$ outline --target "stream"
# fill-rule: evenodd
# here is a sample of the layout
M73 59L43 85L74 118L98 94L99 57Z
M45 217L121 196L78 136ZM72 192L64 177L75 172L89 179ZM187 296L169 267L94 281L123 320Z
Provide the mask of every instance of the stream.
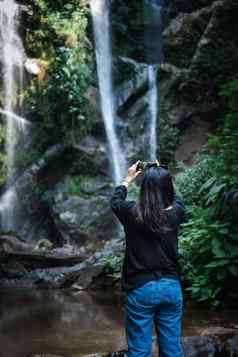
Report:
M34 353L42 356L46 353L69 357L75 357L98 352L111 352L126 348L126 343L123 325L123 308L120 297L112 291L83 292L61 291L52 291L0 290L0 357L29 357ZM200 335L205 328L216 326L223 327L234 327L238 320L238 311L228 310L221 312L216 312L194 308L188 306L185 310L183 321L183 336Z

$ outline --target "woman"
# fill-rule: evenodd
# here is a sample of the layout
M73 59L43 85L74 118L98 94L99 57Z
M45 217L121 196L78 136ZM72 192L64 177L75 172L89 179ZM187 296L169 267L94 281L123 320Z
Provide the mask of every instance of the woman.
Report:
M138 202L126 200L128 185L142 172L137 170L138 161L129 168L127 176L116 188L110 202L113 211L124 227L126 239L126 248L122 272L122 287L126 297L126 332L128 347L128 357L142 356L147 357L151 356L153 320L156 329L159 352L159 357L183 357L181 342L181 325L183 298L181 289L178 265L178 246L177 239L178 229L184 215L184 206L181 200L175 195L170 173L158 164L146 169L142 178Z

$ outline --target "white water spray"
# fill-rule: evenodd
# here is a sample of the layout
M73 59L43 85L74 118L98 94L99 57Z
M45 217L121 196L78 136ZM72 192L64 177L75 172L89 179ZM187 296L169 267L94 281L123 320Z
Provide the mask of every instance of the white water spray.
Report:
M2 114L7 117L9 118L10 117L18 123L16 124L20 124L24 129L26 125L31 125L31 122L24 118L18 115L16 115L16 114L6 110L4 110L0 108L0 114Z
M115 119L116 117L112 81L112 63L111 40L111 32L109 18L109 5L108 0L91 0L90 3L93 22L95 43L96 51L97 69L101 103L102 113L111 157L113 166L113 176L116 183L118 184L121 180L125 171L125 161L119 143L115 128Z
M157 122L159 101L157 81L157 75L159 67L161 62L162 56L162 42L163 20L163 13L165 4L164 0L144 0L145 20L145 41L146 57L148 64L148 82L149 90L148 94L149 112L149 157L152 162L157 158L158 145L157 140L158 135L157 130Z
M150 122L149 129L149 141L150 145L149 150L149 157L151 161L153 161L158 158L157 157L157 123L158 103L157 82L157 69L154 65L149 65L148 68L148 75L149 91L148 95L149 107Z
M0 2L0 40L2 49L0 57L2 68L4 87L4 110L1 109L1 113L6 121L6 142L7 164L7 190L2 198L0 206L2 225L3 229L8 230L17 228L17 218L19 215L19 204L17 201L17 196L12 185L14 180L15 168L16 145L20 134L24 135L26 127L26 120L22 118L19 112L21 108L22 100L21 95L23 87L23 70L24 50L22 42L18 32L18 23L20 7L14 0L4 0Z

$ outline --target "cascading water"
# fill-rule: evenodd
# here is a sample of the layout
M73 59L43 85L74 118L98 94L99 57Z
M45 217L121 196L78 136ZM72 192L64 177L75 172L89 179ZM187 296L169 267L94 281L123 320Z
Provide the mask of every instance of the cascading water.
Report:
M4 108L0 111L6 121L6 143L7 165L7 189L1 200L0 208L1 212L1 222L3 230L15 230L18 228L19 204L13 184L16 176L16 167L15 163L16 151L16 146L20 136L24 136L26 128L26 120L21 117L21 105L22 103L21 94L23 86L23 80L24 50L22 42L18 32L18 21L20 13L20 5L13 0L4 0L0 2L0 31L1 53L0 57L2 68L4 96Z
M159 101L157 81L157 75L162 55L162 38L163 20L164 0L144 0L145 18L145 43L146 57L148 64L148 82L149 90L148 94L149 114L149 141L150 145L149 150L149 156L150 160L155 160L157 157L157 153L158 149L157 140L158 133L157 132L157 121Z
M149 106L150 117L149 136L150 147L149 150L149 157L151 161L155 160L157 157L157 124L158 102L158 98L157 77L157 67L149 64L148 68L148 72L149 92L148 96Z
M109 4L108 0L91 0L90 3L93 22L95 43L96 51L97 69L101 103L102 112L111 157L113 166L113 176L116 183L120 183L125 170L125 159L120 146L115 127L115 119L116 117L114 101L112 79L112 63L111 40L111 33L109 15Z

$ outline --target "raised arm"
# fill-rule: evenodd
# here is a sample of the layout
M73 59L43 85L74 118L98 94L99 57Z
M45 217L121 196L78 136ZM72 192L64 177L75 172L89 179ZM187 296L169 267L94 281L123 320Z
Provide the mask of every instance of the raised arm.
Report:
M128 205L126 201L127 193L127 189L126 185L120 185L116 187L115 188L114 192L110 200L110 204L111 208L114 213L122 223L124 223L127 216L127 213Z
M126 201L127 194L127 190L129 185L135 178L137 176L142 172L136 170L139 161L138 161L128 169L128 172L126 177L122 182L122 184L115 187L115 190L110 200L110 205L112 210L121 222L122 223L124 224L128 217L128 208L130 207L131 203Z

